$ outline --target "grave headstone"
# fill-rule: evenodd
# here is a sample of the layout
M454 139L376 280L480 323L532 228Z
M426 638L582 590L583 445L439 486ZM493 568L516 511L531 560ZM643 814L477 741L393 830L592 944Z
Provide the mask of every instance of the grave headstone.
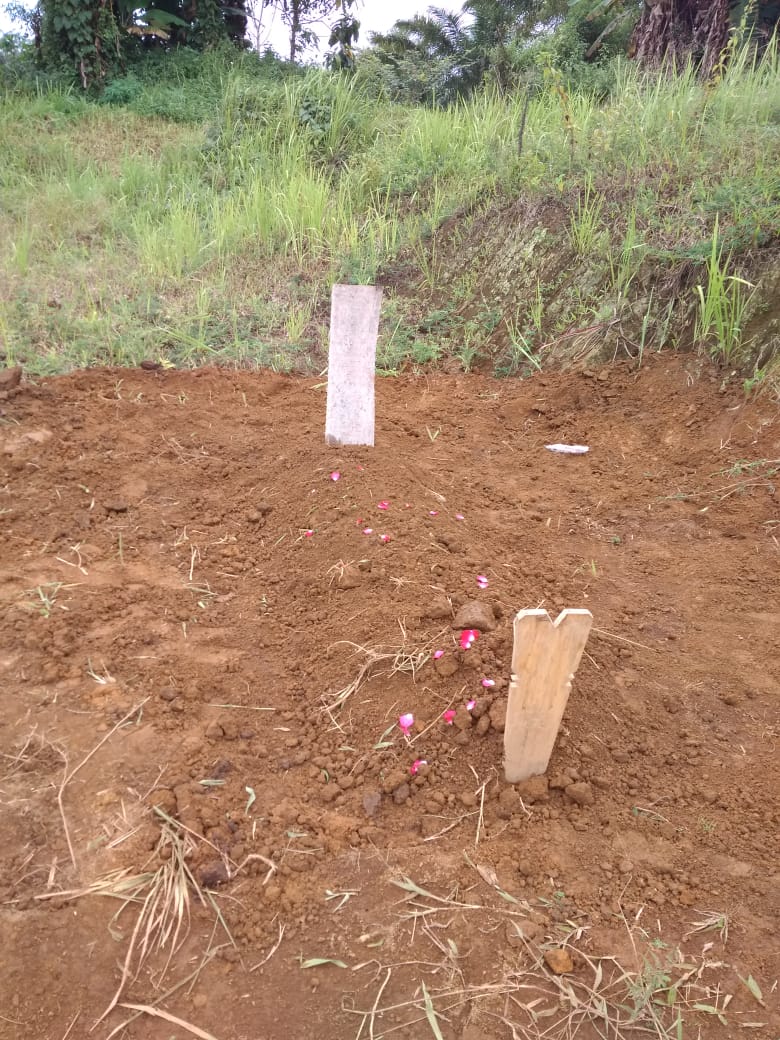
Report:
M326 418L326 442L331 445L374 445L375 413L375 381L376 350L382 294L382 289L374 286L334 285L332 292Z

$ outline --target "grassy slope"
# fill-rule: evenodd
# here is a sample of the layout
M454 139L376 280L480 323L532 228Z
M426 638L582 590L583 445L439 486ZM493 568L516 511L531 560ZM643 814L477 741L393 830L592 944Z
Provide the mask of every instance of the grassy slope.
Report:
M737 367L746 353L769 371L769 351L780 330L772 307L778 291L777 230L780 226L780 77L776 53L755 68L739 57L716 87L703 87L690 76L645 85L629 66L612 100L601 106L589 98L549 90L531 102L522 157L517 155L517 132L524 98L482 97L450 111L408 110L372 101L356 87L317 71L283 82L242 63L183 93L178 87L134 85L129 106L99 106L70 95L6 96L0 109L0 256L0 337L7 360L24 359L31 369L47 373L96 363L133 364L148 356L183 364L214 362L312 369L324 364L329 286L335 280L387 282L380 363L384 371L453 355L464 368L488 358L499 373L523 373L561 354L560 345L574 339L577 349L644 350L697 342ZM201 122L182 122L141 113L170 110L176 115L205 114ZM716 224L724 252L711 257ZM728 275L742 274L758 287L754 291Z

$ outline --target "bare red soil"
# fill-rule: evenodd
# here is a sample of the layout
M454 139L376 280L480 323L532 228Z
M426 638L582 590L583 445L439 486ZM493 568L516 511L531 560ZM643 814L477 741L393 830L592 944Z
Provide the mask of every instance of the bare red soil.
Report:
M665 358L638 370L624 366L501 382L479 377L398 378L379 383L376 449L335 450L323 444L324 387L311 380L229 372L89 371L9 391L0 414L0 753L0 1038L56 1040L113 1035L158 1040L202 1034L225 1040L341 1040L436 1036L469 1040L540 1036L779 1037L780 607L778 603L780 422L769 401L749 402L692 361ZM595 621L547 776L514 788L502 779L502 735L514 612L538 606L590 608ZM141 940L158 938L165 919L142 915L154 879L184 877L191 910L175 942L142 957ZM482 613L480 638L461 651L455 615L465 607ZM550 441L586 443L589 455L563 458L544 449ZM124 905L118 879L144 875ZM622 1032L607 1031L594 988ZM159 1008L188 1027L126 1007ZM416 718L408 737L396 723L406 711ZM115 898L93 892L110 875Z

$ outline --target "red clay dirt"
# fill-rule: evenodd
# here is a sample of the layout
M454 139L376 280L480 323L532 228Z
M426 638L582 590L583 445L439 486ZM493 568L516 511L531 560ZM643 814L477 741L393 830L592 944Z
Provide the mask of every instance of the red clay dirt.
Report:
M663 358L650 365L544 375L521 382L438 375L380 381L376 449L331 449L324 444L324 386L314 381L259 373L95 370L9 389L0 403L0 596L0 813L0 1038L212 1037L222 1040L377 1040L381 1036L479 1039L611 1035L586 987L598 989L625 1036L778 1037L780 618L778 597L780 422L770 401L749 402L691 359ZM515 610L589 607L595 623L546 778L513 788L502 777L502 729ZM190 911L176 946L141 958L140 939L160 936L139 902L121 903L117 880L147 873L134 892L143 901L155 877L171 877L178 850L186 854ZM453 614L475 600L487 618L473 647L461 651ZM587 443L589 455L566 458L544 450L549 442ZM396 723L406 711L417 720L406 738ZM115 898L93 891L111 875Z

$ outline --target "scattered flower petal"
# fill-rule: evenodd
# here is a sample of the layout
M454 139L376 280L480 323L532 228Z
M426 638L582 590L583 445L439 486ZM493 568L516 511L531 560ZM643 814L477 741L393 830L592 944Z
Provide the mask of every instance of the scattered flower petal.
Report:
M313 536L314 532L312 529L308 529L303 532L304 537L309 538Z
M453 709L449 709L444 712L442 717L447 725L452 725L454 719L456 715L456 711Z
M429 516L434 517L438 516L438 511L436 510L430 510L428 514Z
M384 534L380 534L379 536L379 540L384 543L388 543L391 539L390 535Z
M467 702L466 707L468 711L472 711L476 704L476 699L472 699Z
M412 713L405 713L399 717L399 727L401 728L406 736L414 723L414 717Z
M470 648L474 641L478 638L479 634L477 630L471 629L461 631L460 642L461 648L465 650Z
M373 529L369 527L367 527L363 529L362 533L365 535L369 535L373 533Z
M427 760L423 759L417 759L410 767L410 772L412 776L416 776L420 768L428 764Z
M413 504L406 502L404 508L409 509L411 509Z
M329 474L330 480L335 482L341 479L341 473L338 471L334 471Z
M387 510L389 507L389 503L387 500L383 500L377 503L377 508L380 510Z
M359 463L356 467L357 470L359 471L363 471L364 469L365 468L361 465Z
M465 520L465 516L464 515L460 513L456 513L455 515L455 519L459 521L461 521Z
M445 651L440 649L434 652L433 656L434 660L437 660L444 656Z
M481 684L483 688L493 688L496 684L494 679L485 677L481 680Z
M479 586L483 588L488 586L489 582L487 577L484 575L477 575L476 580Z

